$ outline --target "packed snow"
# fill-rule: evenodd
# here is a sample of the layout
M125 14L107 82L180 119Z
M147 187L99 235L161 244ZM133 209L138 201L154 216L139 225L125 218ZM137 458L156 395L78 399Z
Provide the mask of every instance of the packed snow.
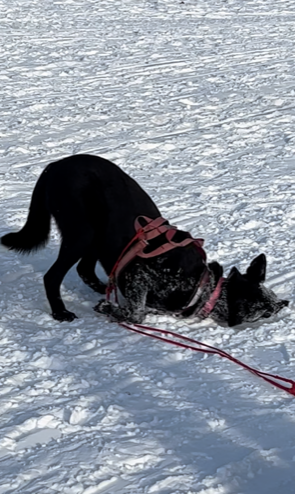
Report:
M244 270L255 256L264 251L268 261L267 285L281 298L290 299L290 306L272 319L237 328L220 327L208 319L202 322L180 321L168 316L147 316L146 322L220 347L251 366L295 379L295 315L294 311L295 253L295 2L291 0L27 0L0 1L1 30L0 71L1 120L0 133L1 234L21 228L26 218L31 194L38 175L49 162L78 152L93 153L111 159L137 180L156 202L165 218L196 236L205 238L208 258L222 263L227 275L232 265ZM225 360L180 349L129 332L92 310L98 299L72 269L63 282L63 296L68 308L80 316L72 324L53 321L43 287L43 276L58 255L59 235L53 228L49 247L29 257L0 249L0 402L1 424L0 447L0 494L294 494L295 470L295 398Z

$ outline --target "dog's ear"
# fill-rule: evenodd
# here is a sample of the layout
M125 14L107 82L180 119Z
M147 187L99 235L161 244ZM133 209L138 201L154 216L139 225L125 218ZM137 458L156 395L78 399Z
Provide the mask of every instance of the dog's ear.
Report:
M235 266L230 271L227 279L228 283L227 302L228 300L228 323L229 327L235 326L243 322L242 312L238 309L240 309L240 291L241 287L245 284L245 280L243 276Z
M266 257L263 253L253 260L247 270L246 275L248 280L253 283L259 284L264 282L265 281L266 271Z
M223 268L218 262L214 261L210 263L209 262L208 266L211 272L213 273L214 279L215 284L217 284L219 280L223 275Z
M235 282L237 282L242 279L242 276L238 269L236 267L232 267L228 276L227 280L230 281L231 281L231 285Z

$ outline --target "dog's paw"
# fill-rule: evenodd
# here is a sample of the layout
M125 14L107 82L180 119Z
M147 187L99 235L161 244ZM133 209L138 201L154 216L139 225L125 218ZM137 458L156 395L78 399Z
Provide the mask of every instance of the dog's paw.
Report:
M72 322L73 320L77 318L77 317L74 313L64 309L63 311L59 312L52 313L52 317L56 320L60 322L64 322L64 321L68 322Z
M110 321L115 322L122 322L126 320L126 318L120 308L115 306L110 302L106 300L101 300L94 308L95 311L102 314L107 315Z
M109 301L105 300L102 300L93 308L96 312L101 313L106 315L110 315L112 312L112 305Z

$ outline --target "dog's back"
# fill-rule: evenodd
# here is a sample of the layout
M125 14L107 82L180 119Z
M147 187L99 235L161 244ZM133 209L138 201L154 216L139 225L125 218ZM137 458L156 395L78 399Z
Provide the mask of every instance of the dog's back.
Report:
M22 252L29 252L43 247L48 242L50 227L50 216L54 217L63 239L74 237L82 234L88 238L92 237L94 241L99 243L100 260L104 266L103 252L107 252L107 265L103 267L108 271L109 267L116 259L124 247L134 235L134 221L137 216L144 215L155 218L161 214L149 196L135 181L116 165L103 158L89 155L75 155L50 164L44 170L38 180L34 189L27 221L23 228L18 232L5 235L1 240L3 244L10 249ZM110 236L113 240L111 246L107 240ZM113 230L113 235L108 235L109 230Z

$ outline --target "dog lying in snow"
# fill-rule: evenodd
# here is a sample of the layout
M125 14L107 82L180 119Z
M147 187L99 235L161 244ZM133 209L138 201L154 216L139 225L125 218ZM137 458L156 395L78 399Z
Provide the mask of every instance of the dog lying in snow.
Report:
M33 192L27 222L20 231L3 236L1 241L4 246L22 253L33 251L45 246L49 237L51 215L55 219L62 238L60 250L57 260L44 276L44 283L53 318L59 321L71 321L77 316L66 309L60 294L60 286L65 275L72 266L78 262L77 271L82 280L94 290L101 294L105 294L106 286L95 274L95 265L98 260L108 276L119 257L136 233L134 224L135 220L143 215L150 221L160 217L160 212L151 199L135 181L114 164L102 158L89 155L77 155L49 164L44 170L38 180ZM147 251L155 251L164 243L172 231L174 247L158 255L147 257L136 255L122 268L116 279L116 283L123 297L124 303L120 305L102 299L94 309L98 312L106 314L118 321L141 322L149 308L176 314L183 317L193 316L205 317L209 315L216 321L231 326L272 316L288 305L287 301L278 299L272 291L263 286L266 270L266 259L263 253L252 261L245 274L241 274L234 266L226 279L222 278L223 268L216 262L207 264L200 242L191 240L190 234L172 227L163 219L163 232L146 242Z

